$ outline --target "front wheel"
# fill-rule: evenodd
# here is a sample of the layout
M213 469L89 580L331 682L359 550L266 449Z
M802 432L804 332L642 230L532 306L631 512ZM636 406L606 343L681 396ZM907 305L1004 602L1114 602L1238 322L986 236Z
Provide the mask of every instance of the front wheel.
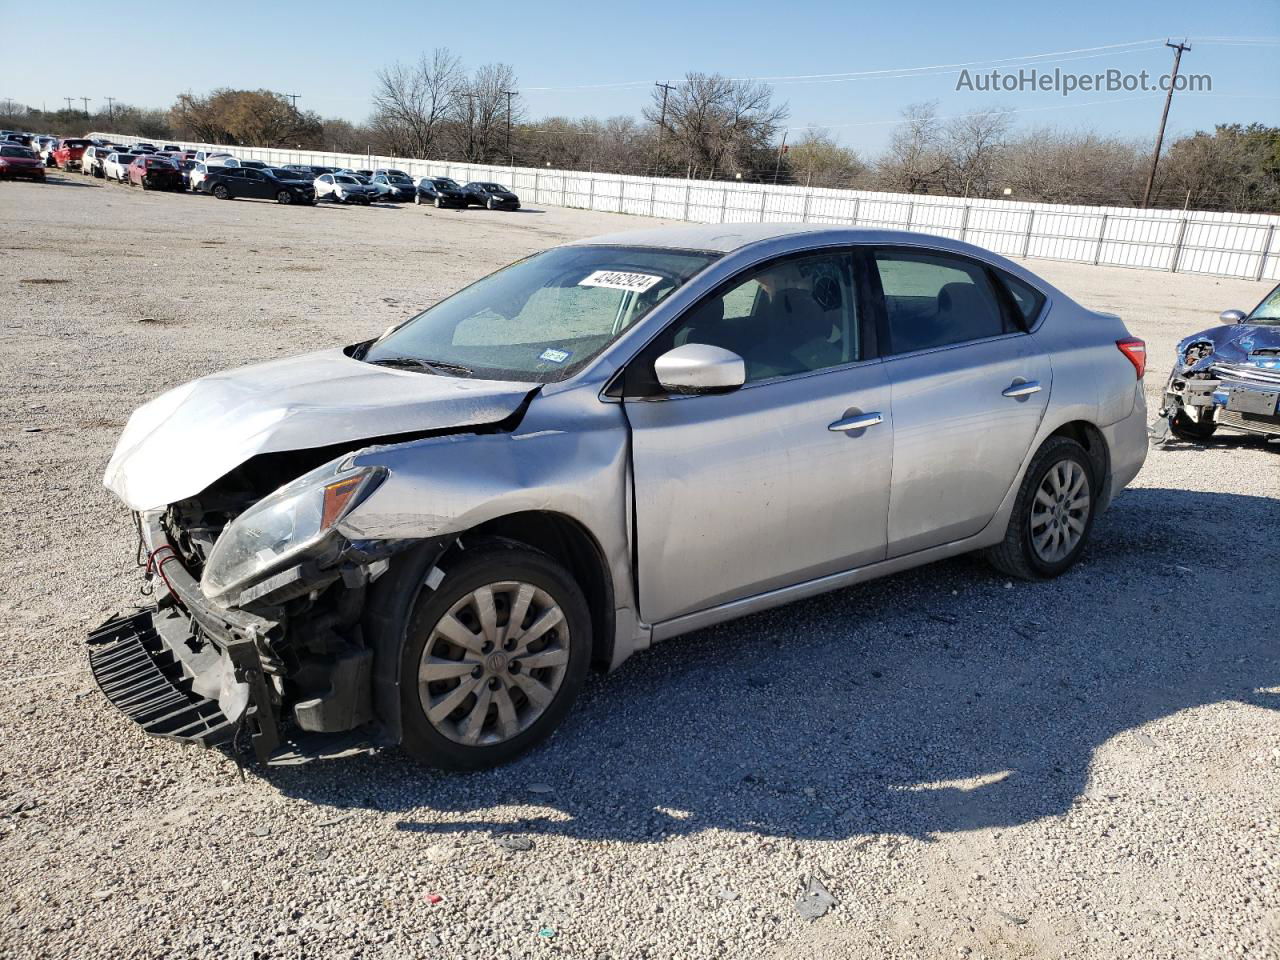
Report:
M400 667L401 682L402 746L413 757L436 767L476 770L508 762L551 734L562 720L585 680L591 653L591 624L585 597L568 572L549 555L512 541L493 539L454 551L434 568L421 587L405 625Z
M1170 432L1179 439L1190 442L1199 442L1210 438L1216 431L1217 425L1215 421L1211 419L1192 420L1184 410L1180 409L1168 420Z
M491 211L495 209L495 202L491 197L486 204L487 209Z
M214 197L220 200L227 200L231 198L229 192L225 186L221 184L218 184L213 187L212 193Z
M1097 496L1097 479L1087 453L1079 443L1067 437L1056 436L1050 438L1035 455L1022 481L1003 541L987 551L987 558L1000 572L1026 580L1045 579L1059 576L1078 560L1091 533Z
M282 190L277 193L276 199L279 204L287 205L293 203L293 196L288 190Z

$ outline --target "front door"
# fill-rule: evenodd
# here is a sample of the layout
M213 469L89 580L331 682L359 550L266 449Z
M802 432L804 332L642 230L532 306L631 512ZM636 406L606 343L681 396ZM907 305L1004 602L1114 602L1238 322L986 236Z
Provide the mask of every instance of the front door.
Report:
M686 343L706 343L732 350L744 358L748 383L730 394L686 396L628 396L624 407L631 427L640 608L643 619L653 623L884 559L893 427L883 363L863 360L861 323L852 281L851 254L841 251L778 261L742 275L685 313L633 363L647 366L666 349Z
M983 265L963 257L904 248L875 250L870 258L882 289L886 327L884 368L890 385L894 427L892 493L889 508L887 556L893 557L972 536L988 524L1011 487L1037 433L1048 402L1052 375L1050 360L1021 328L998 284L1002 281Z

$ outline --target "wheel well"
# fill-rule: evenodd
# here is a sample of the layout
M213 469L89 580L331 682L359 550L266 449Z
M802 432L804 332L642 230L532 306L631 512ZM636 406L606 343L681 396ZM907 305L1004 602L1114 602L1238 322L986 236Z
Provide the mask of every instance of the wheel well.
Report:
M463 540L477 534L501 536L524 543L550 555L567 569L581 588L586 598L592 622L593 643L592 664L599 669L606 669L612 658L615 634L613 585L603 550L595 539L582 524L562 514L542 511L530 511L505 516L486 522L463 535Z
M1086 421L1071 421L1056 428L1050 436L1065 436L1078 442L1087 452L1094 474L1094 478L1102 490L1102 501L1104 505L1110 500L1110 455L1105 438L1097 427Z

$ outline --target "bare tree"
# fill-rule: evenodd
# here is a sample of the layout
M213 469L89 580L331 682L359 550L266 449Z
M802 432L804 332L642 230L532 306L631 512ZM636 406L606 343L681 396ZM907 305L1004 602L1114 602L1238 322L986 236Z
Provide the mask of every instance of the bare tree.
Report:
M447 48L436 48L429 57L424 52L415 64L405 65L398 62L377 72L373 115L370 122L384 149L398 155L428 158L434 156L443 125L454 111L459 90L465 81L461 63Z
M779 125L790 114L787 104L773 104L773 89L765 84L698 73L690 73L669 92L664 118L660 91L654 90L653 103L644 110L645 119L655 124L664 124L664 154L671 150L682 161L688 176L714 178L718 172L724 176L748 172L761 154L768 154Z
M825 129L810 127L804 131L796 141L788 147L786 155L786 167L792 179L801 184L817 187L846 187L867 186L868 165L851 149L840 146Z
M1007 139L1012 123L1011 114L1005 109L994 108L986 112L954 118L943 128L940 147L945 161L941 170L942 187L947 194L964 197L992 195L995 187L994 180L1000 153Z
M450 116L451 141L454 151L467 161L480 163L507 157L506 130L509 108L513 127L523 119L523 107L519 95L507 96L507 91L515 91L517 79L512 66L505 64L486 64L477 69L470 80L459 89Z
M942 149L942 127L937 115L937 101L907 105L902 112L905 121L895 129L886 152L877 163L879 179L883 189L907 193L927 193L930 187L937 187L945 162L945 156Z

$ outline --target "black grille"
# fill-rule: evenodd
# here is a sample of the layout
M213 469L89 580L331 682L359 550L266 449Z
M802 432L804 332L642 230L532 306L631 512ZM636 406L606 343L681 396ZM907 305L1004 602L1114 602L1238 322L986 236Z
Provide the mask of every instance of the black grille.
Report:
M90 634L90 666L98 685L111 703L153 735L214 746L230 741L235 728L221 712L216 702L194 693L180 663L165 645L154 626L153 610L109 620Z

